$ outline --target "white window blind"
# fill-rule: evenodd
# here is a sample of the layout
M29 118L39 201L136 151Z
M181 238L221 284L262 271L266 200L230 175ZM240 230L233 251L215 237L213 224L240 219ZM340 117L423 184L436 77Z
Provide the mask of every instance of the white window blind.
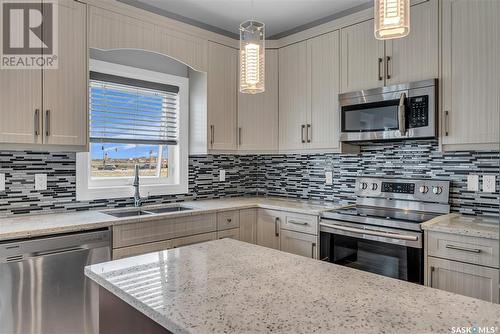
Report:
M89 92L90 142L123 143L170 145L178 145L179 129L179 88L175 86L127 78L95 72L91 72Z

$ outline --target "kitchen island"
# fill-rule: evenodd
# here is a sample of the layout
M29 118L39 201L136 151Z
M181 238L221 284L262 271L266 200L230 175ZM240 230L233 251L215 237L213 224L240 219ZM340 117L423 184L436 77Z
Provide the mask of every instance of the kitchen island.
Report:
M99 285L105 300L101 304L101 312L106 315L115 314L113 319L101 315L101 328L111 328L112 324L104 322L121 320L125 323L134 319L151 319L154 328L164 329L164 333L335 333L451 333L453 328L476 326L500 329L500 305L494 304L370 273L315 260L229 239L223 239L89 266L85 270L86 275ZM123 306L128 307L139 314L139 318L118 315ZM109 295L115 304L109 303Z

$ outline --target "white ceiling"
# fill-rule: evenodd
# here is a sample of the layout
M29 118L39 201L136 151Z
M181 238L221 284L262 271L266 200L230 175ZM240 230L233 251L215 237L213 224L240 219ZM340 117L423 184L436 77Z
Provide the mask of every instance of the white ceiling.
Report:
M358 10L369 7L371 0L118 0L125 3L192 24L234 37L238 34L238 27L241 22L253 18L266 24L266 37L282 37L298 30L319 24L339 16L346 15Z

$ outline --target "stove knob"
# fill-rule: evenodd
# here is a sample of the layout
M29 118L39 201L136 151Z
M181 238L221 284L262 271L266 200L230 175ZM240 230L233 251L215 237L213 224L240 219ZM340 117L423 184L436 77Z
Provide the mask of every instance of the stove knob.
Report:
M372 183L372 185L371 189L375 191L376 189L377 191L378 185L379 184L374 183Z
M429 190L427 186L423 185L425 186L420 186L419 189L420 193L426 194Z
M433 193L437 195L441 194L442 192L442 188L438 186L434 186L436 187L433 187Z
M367 189L368 185L367 183L363 182L361 182L359 186L360 189L363 190Z

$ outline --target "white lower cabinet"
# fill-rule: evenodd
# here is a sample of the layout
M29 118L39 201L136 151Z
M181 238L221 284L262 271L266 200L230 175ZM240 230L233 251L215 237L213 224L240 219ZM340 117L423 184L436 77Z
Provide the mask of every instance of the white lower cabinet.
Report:
M225 230L217 232L217 239L232 238L230 239L240 240L240 228L235 228L233 229Z
M280 225L281 213L280 211L263 209L258 209L257 226L257 243L258 245L275 249L280 249Z
M239 234L240 232L240 241L244 241L249 243L256 244L257 240L257 209L245 209L239 211L240 229Z
M308 234L285 230L280 230L280 243L282 251L315 259L319 258L318 257L317 236Z
M428 258L427 279L428 285L435 288L463 295L488 301L495 303L499 303L499 292L497 287L497 283L499 279L499 273L498 269L469 264L460 262L430 257Z
M206 233L197 235L188 236L174 239L171 240L171 248L175 248L203 242L214 240L215 240L217 236L218 235L214 232L210 233Z

